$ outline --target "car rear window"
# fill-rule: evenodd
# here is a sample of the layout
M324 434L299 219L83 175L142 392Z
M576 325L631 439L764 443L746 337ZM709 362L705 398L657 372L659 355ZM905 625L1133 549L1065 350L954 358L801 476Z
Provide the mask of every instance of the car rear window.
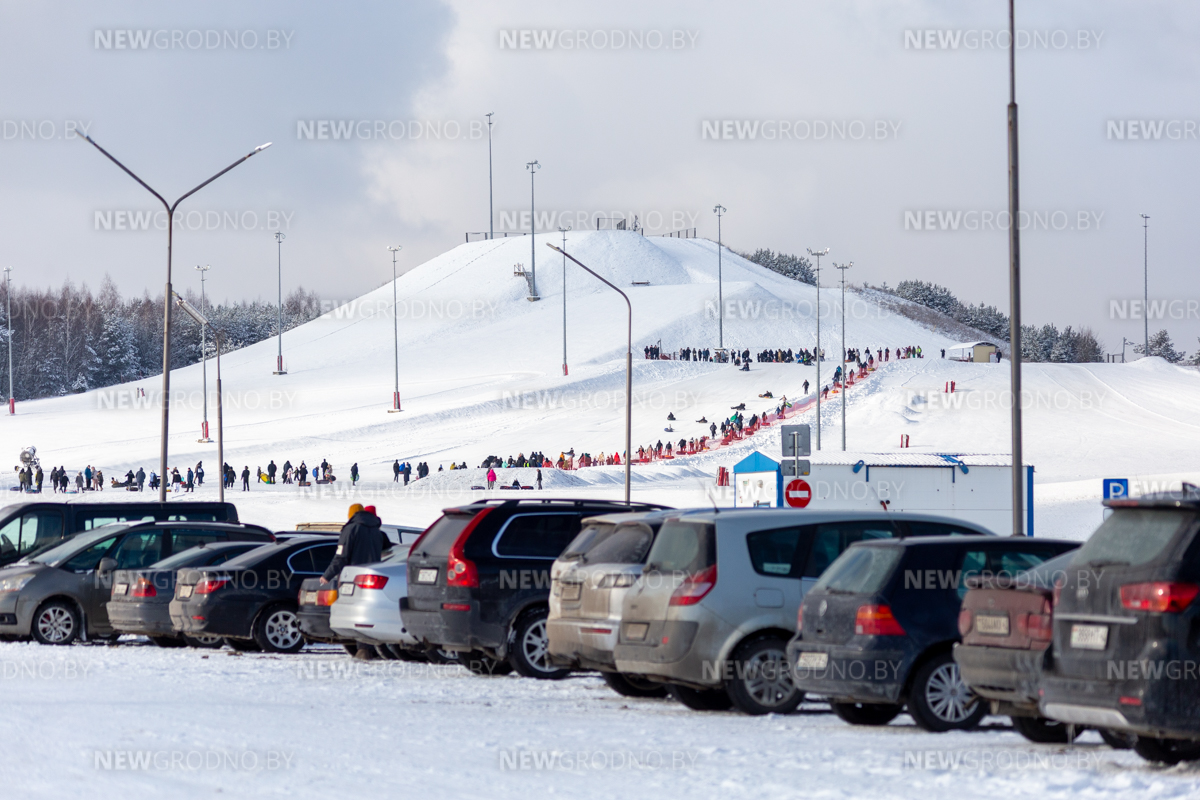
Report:
M494 554L500 557L519 558L556 559L579 533L580 514L547 513L515 514L503 526L494 544Z
M584 555L584 561L594 564L639 564L644 562L654 541L654 533L650 526L643 522L634 522L614 526L613 531L601 541L589 549Z
M850 548L833 562L815 585L813 591L823 590L836 593L859 594L874 594L881 590L901 558L903 548L896 546L874 547L859 546Z
M1013 578L1029 571L1055 557L1059 551L1047 548L1032 547L1028 549L1018 549L1006 548L1002 549L986 548L968 550L964 555L958 580L957 591L959 598L964 597L968 589L966 583L967 579L976 576L983 576L987 578Z
M587 524L569 544L558 558L565 560L577 560L591 548L610 536L616 529L616 524L608 522L592 522Z
M470 513L460 514L456 513L444 515L435 522L424 535L420 543L422 552L430 556L447 556L458 537L475 516Z
M716 545L715 524L706 522L669 520L663 524L646 561L662 572L677 572L694 573L713 565L716 560Z
M1135 566L1147 563L1160 555L1170 544L1181 529L1195 521L1195 512L1184 510L1159 510L1130 508L1116 510L1092 535L1080 549L1077 563L1082 566Z

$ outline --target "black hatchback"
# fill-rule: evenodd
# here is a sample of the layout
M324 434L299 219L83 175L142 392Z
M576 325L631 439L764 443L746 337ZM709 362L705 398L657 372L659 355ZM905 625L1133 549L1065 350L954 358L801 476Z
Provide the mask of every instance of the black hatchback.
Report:
M968 576L1014 576L1077 546L1075 542L1022 538L956 536L897 540L884 539L855 543L832 564L800 604L797 633L787 648L796 686L803 691L829 698L835 714L851 724L886 725L906 707L918 726L930 732L975 728L989 709L963 682L951 650L959 639L958 618Z
M583 518L615 513L661 509L655 505L594 500L484 501L447 510L412 546L408 559L408 597L400 599L404 626L427 648L437 648L473 654L467 661L491 672L489 664L506 661L523 676L550 679L564 678L570 672L549 662L546 624L551 586L550 569L555 560L580 531Z
M295 538L259 548L218 566L179 570L177 574L175 595L169 606L172 626L183 635L220 635L233 649L289 653L298 652L306 642L299 626L297 600L300 587L304 580L322 574L336 554L337 543L327 537L314 536Z
M1190 493L1105 502L1114 511L1079 550L1061 586L1056 589L1053 618L1052 663L1044 669L1040 683L1042 714L1066 722L1112 728L1137 735L1133 748L1146 759L1168 763L1200 760L1200 601L1200 497Z

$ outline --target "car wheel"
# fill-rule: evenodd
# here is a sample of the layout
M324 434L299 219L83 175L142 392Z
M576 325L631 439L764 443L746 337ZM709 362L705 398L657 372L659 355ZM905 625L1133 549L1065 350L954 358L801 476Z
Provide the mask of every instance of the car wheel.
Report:
M223 638L219 636L208 634L202 634L194 636L185 634L182 637L183 641L188 647L206 649L217 649L221 647L224 642Z
M928 732L945 732L951 730L968 730L977 727L989 709L969 688L962 679L960 669L948 652L936 656L922 666L915 675L910 691L907 707L917 726Z
M379 657L384 660L398 660L397 656L385 645L375 645L374 648Z
M514 668L508 661L495 659L478 651L470 651L472 652L460 655L456 662L450 662L460 664L468 669L472 674L483 677L502 676L510 674Z
M262 648L253 640L248 640L229 637L223 638L223 643L235 651L242 652L259 652Z
M898 704L846 703L830 702L833 711L839 718L848 724L870 726L881 726L886 725L902 712L903 707Z
M294 610L285 606L275 606L260 613L254 625L254 638L263 651L277 653L295 653L304 647L306 642L300 629L298 616Z
M570 675L570 670L553 666L550 662L548 652L548 636L546 622L549 610L542 608L527 612L517 621L510 639L510 653L509 660L513 668L524 677L548 680L560 680Z
M1097 732L1105 743L1114 749L1121 750L1127 750L1132 748L1136 740L1136 735L1105 728L1098 728Z
M353 657L357 654L358 650L358 644L343 644L342 646L347 654Z
M691 710L700 711L721 711L730 709L733 705L728 694L724 689L698 690L678 685L670 685L668 690L671 697Z
M163 637L156 636L147 638L155 645L162 648L175 648L182 647L186 644L182 639L174 637Z
M744 713L752 715L761 715L771 713L787 714L793 712L803 699L804 693L794 685L784 642L773 638L763 638L740 645L733 657L733 675L725 681L726 691L734 706Z
M34 615L31 633L40 644L52 645L68 645L79 639L81 624L79 613L73 604L67 601L58 600L49 602L41 606Z
M1177 764L1183 761L1195 761L1200 760L1200 742L1193 740L1171 739L1162 739L1140 736L1136 736L1132 746L1133 750L1145 760L1171 765Z
M610 672L605 672L600 675L608 687L620 695L628 697L641 698L664 698L668 696L668 690L665 684L653 682L639 676Z
M1061 722L1040 717L1011 717L1011 721L1015 730L1029 741L1037 743L1068 743L1070 739L1068 725Z
M426 655L429 662L435 664L457 664L461 663L461 659L460 654L456 651L440 649L426 651Z

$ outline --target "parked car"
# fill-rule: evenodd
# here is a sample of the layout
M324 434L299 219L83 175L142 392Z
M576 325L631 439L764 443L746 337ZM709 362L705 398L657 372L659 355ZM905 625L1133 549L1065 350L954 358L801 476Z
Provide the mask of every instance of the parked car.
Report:
M337 583L321 583L320 577L308 577L301 583L297 601L297 616L300 630L307 642L321 642L342 645L349 653L357 652L357 642L354 638L343 636L332 630L329 623L331 610L339 595Z
M548 662L546 624L550 586L549 567L581 529L582 519L606 513L656 510L661 506L594 500L515 500L483 501L447 510L412 546L408 560L408 595L400 600L403 624L425 648L441 648L467 654L467 660L489 672L493 662L508 662L523 676L550 679L564 678L570 671Z
M338 546L323 535L296 538L259 548L218 566L179 570L176 577L176 593L169 606L172 626L182 634L196 636L204 634L221 636L234 649L289 653L298 652L306 643L299 626L297 598L300 586L306 578L319 576L329 566Z
M0 566L10 564L77 534L116 522L159 521L177 520L238 522L236 507L231 503L207 502L114 502L108 503L31 501L13 504L0 508Z
M114 638L120 634L111 626L106 607L111 595L113 570L143 568L203 541L243 540L269 542L273 536L265 529L237 524L140 522L110 524L76 536L0 570L0 635L31 636L42 644L69 644L80 638L102 637Z
M575 670L598 670L609 687L620 694L633 697L664 697L667 693L666 686L641 677L617 672L614 651L619 633L623 600L640 575L657 532L668 515L679 515L672 510L634 513L609 514L584 520L582 530L551 567L551 588L547 626L549 659L554 665Z
M383 523L381 529L392 545L405 544L412 544L425 529L417 527ZM329 534L338 535L345 524L344 522L310 522L306 523L297 523L295 529L298 534ZM279 533L280 538L293 536L297 534L288 532Z
M190 646L197 647L219 647L222 643L221 637L207 635L197 636L183 636L174 630L170 619L169 604L174 594L176 571L183 568L219 565L271 541L265 538L241 541L212 540L205 531L196 546L178 552L143 569L117 569L111 574L112 591L107 607L110 624L117 633L147 636L154 644L164 647ZM212 529L222 524L206 523L205 528ZM176 548L187 542L176 538Z
M869 725L885 725L906 708L920 728L932 732L975 728L990 709L968 688L951 653L959 638L958 618L967 580L974 575L999 576L1019 574L1078 546L1076 542L1018 537L975 537L961 536L855 542L827 571L800 605L796 635L787 647L795 683L802 690L828 698L835 713L847 723Z
M1054 598L1052 660L1042 674L1040 709L1045 716L1065 722L1110 728L1137 735L1133 747L1145 759L1165 763L1200 760L1200 692L1196 692L1200 662L1200 603L1194 602L1200 591L1200 495L1158 494L1134 500L1106 501L1113 512L1081 547Z

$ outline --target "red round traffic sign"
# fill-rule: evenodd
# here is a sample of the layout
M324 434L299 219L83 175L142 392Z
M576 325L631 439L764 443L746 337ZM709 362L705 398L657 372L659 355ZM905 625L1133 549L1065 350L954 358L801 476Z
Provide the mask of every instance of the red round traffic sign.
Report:
M805 508L811 500L812 496L811 488L807 482L801 479L792 479L786 486L784 492L784 501L787 506L795 508Z

